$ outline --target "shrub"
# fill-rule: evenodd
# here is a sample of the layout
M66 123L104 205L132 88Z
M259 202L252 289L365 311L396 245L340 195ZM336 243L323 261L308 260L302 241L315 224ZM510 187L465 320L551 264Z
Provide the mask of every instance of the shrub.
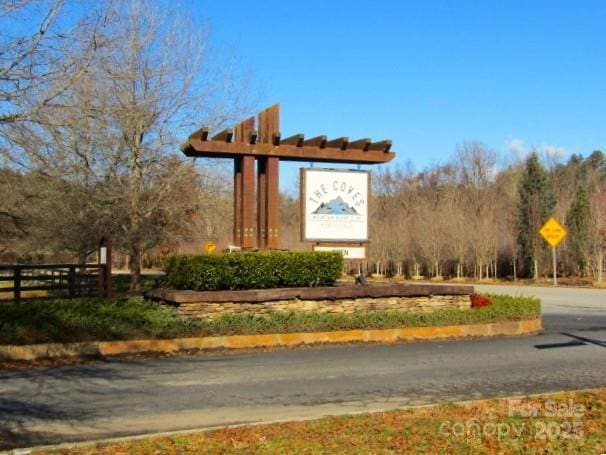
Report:
M340 275L343 267L343 258L339 252L245 252L243 253L228 253L205 255L178 255L170 257L165 264L165 284L176 289L186 289L202 291L215 290L262 289L284 287L307 287L332 285Z

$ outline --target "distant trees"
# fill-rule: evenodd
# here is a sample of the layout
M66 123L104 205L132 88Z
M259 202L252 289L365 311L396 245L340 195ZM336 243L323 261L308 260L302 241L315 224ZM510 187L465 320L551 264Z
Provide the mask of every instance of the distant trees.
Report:
M591 215L588 197L585 188L579 187L576 192L576 195L568 211L566 218L566 224L569 236L568 242L569 258L571 262L571 266L576 273L583 276L587 273L588 269L590 253L589 250L590 245Z
M519 247L522 273L526 276L531 276L536 280L539 275L539 268L544 260L547 248L543 239L539 237L538 232L547 219L552 216L556 205L556 200L553 188L547 171L541 164L537 153L533 151L526 161L525 166L525 171L522 177L519 188L518 221L518 232L517 239Z
M197 166L178 151L179 142L201 123L218 128L230 120L241 119L248 106L249 86L231 62L210 62L207 57L207 38L203 27L177 15L163 3L134 0L107 0L76 8L62 0L0 0L0 241L0 260L26 260L46 256L85 259L95 248L100 235L112 235L116 251L127 257L136 289L143 258L156 250L173 251L199 239L225 241L231 238L232 174L220 166ZM361 268L376 273L435 278L537 277L550 271L544 260L546 245L537 232L549 216L556 216L570 231L561 246L559 273L589 275L602 280L606 234L606 156L598 150L586 157L574 155L565 163L555 162L547 169L535 152L525 162L498 169L496 153L478 141L460 143L451 161L416 172L413 167L373 169L369 259ZM293 249L310 248L299 240L298 198L285 196L281 198L282 246Z
M369 270L394 274L403 273L412 278L417 276L458 278L470 276L480 279L495 277L524 277L537 278L551 273L551 262L546 260L549 250L547 244L537 233L550 216L554 216L569 229L569 236L558 246L561 262L557 272L561 274L593 274L594 279L601 280L604 257L603 248L606 237L606 177L602 152L594 152L589 157L575 156L566 164L556 163L550 170L543 165L537 153L533 153L522 163L513 164L498 170L494 153L478 142L468 142L460 145L449 163L416 173L410 169L388 169L373 173L373 194Z

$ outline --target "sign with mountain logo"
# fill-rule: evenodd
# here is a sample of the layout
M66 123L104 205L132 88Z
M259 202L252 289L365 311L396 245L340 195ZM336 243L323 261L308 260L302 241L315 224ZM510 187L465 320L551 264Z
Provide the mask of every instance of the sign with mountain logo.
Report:
M307 168L301 169L302 237L303 241L319 241L364 242L368 240L368 212L369 172L363 171Z

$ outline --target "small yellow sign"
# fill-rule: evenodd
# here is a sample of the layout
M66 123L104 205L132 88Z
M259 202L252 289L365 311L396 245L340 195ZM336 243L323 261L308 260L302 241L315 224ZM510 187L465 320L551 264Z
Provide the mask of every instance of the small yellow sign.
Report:
M567 234L567 230L561 225L552 217L542 227L539 232L542 237L553 247L555 247L565 238Z
M211 241L208 241L204 243L203 248L206 253L211 253L215 251L216 249L216 245L215 243Z

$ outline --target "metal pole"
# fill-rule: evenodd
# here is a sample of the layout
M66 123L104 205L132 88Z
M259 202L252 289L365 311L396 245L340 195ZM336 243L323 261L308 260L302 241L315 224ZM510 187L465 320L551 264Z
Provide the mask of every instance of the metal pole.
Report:
M552 255L553 275L553 285L556 286L557 286L557 278L556 263L557 265L556 258L556 247L554 246L552 246Z

